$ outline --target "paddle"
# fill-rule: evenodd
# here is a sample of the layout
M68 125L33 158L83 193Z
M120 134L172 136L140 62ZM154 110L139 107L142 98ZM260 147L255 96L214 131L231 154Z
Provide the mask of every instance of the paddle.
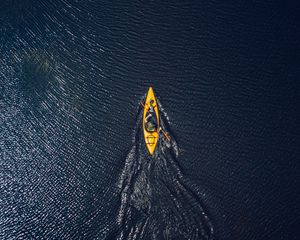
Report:
M162 128L160 127L158 132L162 131L163 135L166 137L169 142L171 142L170 138Z
M141 104L144 109L145 107L145 106L143 102L141 100L140 104ZM155 108L157 106L155 105L153 108Z

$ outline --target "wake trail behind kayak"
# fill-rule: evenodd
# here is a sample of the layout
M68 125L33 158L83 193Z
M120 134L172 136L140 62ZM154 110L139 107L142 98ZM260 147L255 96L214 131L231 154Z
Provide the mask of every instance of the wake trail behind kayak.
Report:
M171 138L171 143L161 135L157 147L153 156L149 156L144 142L142 126L142 117L143 109L139 108L134 134L133 145L126 158L125 166L121 175L119 183L120 193L120 206L118 214L117 221L119 227L108 239L213 239L213 226L203 208L199 197L188 184L181 172L178 163L178 147L174 137L170 133L167 119L169 118L158 101L161 117L161 125L169 134Z

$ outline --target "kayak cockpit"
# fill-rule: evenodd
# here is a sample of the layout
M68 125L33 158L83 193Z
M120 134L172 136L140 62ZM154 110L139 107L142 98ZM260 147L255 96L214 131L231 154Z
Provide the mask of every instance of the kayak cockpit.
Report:
M149 109L146 114L145 121L145 127L147 132L153 132L157 131L158 127L158 124L157 117L154 110L153 106L151 105Z

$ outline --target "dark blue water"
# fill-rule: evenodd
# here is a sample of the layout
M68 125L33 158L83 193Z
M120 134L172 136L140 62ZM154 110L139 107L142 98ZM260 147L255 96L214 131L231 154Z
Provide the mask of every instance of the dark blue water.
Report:
M226 2L206 1L183 2L125 1L54 1L9 0L1 2L0 11L0 239L231 239L298 239L299 213L299 89L300 64L299 43L299 4L270 1ZM172 139L171 144L161 136L154 158L148 157L141 129L141 101L151 84L158 98L163 126Z

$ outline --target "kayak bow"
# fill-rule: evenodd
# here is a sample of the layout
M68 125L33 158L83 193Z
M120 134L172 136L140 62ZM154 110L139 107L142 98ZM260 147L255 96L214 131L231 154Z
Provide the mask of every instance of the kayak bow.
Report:
M160 129L160 123L158 107L157 103L152 87L150 87L148 91L144 105L143 120L143 127L145 143L150 155L153 155L154 152L159 138L159 134L158 130ZM157 123L157 130L152 132L148 131L147 130L145 125L146 121L146 117L148 110L149 112L150 105L150 101L154 101L152 103L156 117Z

